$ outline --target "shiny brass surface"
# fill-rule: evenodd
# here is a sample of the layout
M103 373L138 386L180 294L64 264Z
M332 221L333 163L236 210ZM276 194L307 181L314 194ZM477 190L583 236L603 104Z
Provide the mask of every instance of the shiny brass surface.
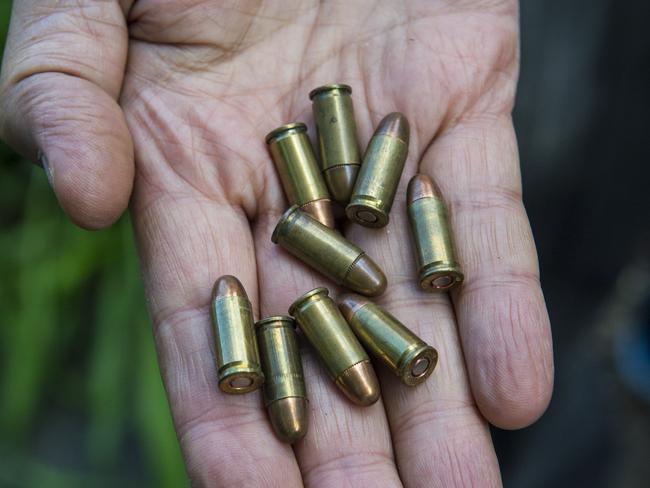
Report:
M352 90L348 85L340 84L320 86L310 93L315 123L317 129L321 168L332 198L337 202L345 206L348 202L361 163L361 159L357 136L357 132L351 95Z
M263 386L263 396L270 420L276 434L282 442L292 443L302 438L306 434L308 426L308 418L304 377L295 328L294 319L288 316L272 316L256 322L256 332L262 367L265 377L265 382Z
M429 377L437 364L438 355L436 350L427 344L393 316L382 308L364 297L357 295L349 294L341 297L339 301L339 307L344 317L365 348L374 356L378 358L385 364L408 386L414 386L421 383Z
M330 376L345 395L357 405L366 406L376 402L379 397L380 390L378 381L367 354L344 319L336 305L330 297L326 288L316 288L300 297L291 305L289 312L295 319L306 338L314 348L323 362Z
M370 141L365 153L363 160L349 203L346 208L346 214L348 218L364 226L377 228L386 226L389 221L389 214L408 153L409 135L409 125L407 120L401 113L391 113L382 120Z
M213 289L211 308L215 337L216 349L215 347L219 386L223 392L236 394L247 393L260 387L264 381L254 330L254 323L251 305L243 286L235 276L225 275L217 280Z
M375 262L371 259L359 248L347 240L336 231L320 223L294 205L282 215L272 235L272 241L281 246L302 261L336 282L359 293L370 296L378 296L386 290L386 279L384 274Z
M266 136L266 141L287 198L290 204L296 204L312 214L317 219L329 227L334 227L334 221L329 193L320 171L307 134L307 127L302 123L298 122L279 127Z
M424 290L430 292L443 292L449 290L462 283L464 276L456 257L451 229L447 216L446 208L439 190L432 180L426 175L418 174L413 177L409 183L407 193L408 213L413 240L415 244L418 267L420 287Z

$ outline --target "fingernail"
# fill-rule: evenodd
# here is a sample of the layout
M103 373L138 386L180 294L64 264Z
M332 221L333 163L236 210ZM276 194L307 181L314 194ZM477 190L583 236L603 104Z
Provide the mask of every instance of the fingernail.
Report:
M53 173L47 157L43 151L39 149L37 153L37 164L42 167L44 171L47 178L48 182L52 188L54 187L53 182Z

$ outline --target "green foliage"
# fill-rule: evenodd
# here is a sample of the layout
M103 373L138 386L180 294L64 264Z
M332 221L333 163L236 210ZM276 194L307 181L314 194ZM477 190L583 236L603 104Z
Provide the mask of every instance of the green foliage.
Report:
M93 233L76 228L63 215L41 169L23 161L0 142L0 325L0 485L29 487L142 486L178 487L188 485L159 372L140 279L130 223L126 217L110 229ZM4 43L11 2L2 1L0 5L0 49Z

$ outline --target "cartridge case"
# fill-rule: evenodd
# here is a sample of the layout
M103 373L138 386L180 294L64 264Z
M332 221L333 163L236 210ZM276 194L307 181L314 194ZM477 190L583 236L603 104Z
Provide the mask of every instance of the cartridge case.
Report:
M330 376L335 382L341 391L353 402L362 406L370 405L378 400L380 392L379 384L369 357L348 325L334 302L330 297L326 288L316 288L297 299L290 307L289 313L294 316L298 325L323 362Z
M307 127L302 123L298 122L279 127L271 132L266 137L266 141L287 198L290 203L298 206L328 227L334 227L334 220L332 212L330 196L314 154L313 149L307 134Z
M296 206L292 206L281 217L272 235L272 241L281 246L299 259L339 284L364 295L377 296L383 293L386 288L386 277L377 264L358 247L344 238L341 234L317 221Z
M386 226L389 221L389 214L404 166L408 152L409 136L409 125L407 120L401 113L391 113L382 120L370 141L365 153L361 167L354 186L350 201L346 208L346 214L348 218L364 226L378 228Z
M352 91L350 86L342 84L334 84L319 87L311 91L309 96L312 101L313 114L317 130L321 167L328 188L333 200L343 205L348 203L361 163L361 159L357 136L357 132L351 95Z
M414 386L421 383L428 378L436 366L438 357L437 351L432 347L428 345L392 315L376 304L362 296L349 294L340 298L339 305L341 312L356 335L367 350L385 364L408 386Z
M265 380L263 387L263 398L273 428L278 438L283 442L292 443L300 439L306 434L308 426L308 415L306 391L294 320L288 316L272 316L264 319L256 323L256 333Z
M455 254L453 238L444 202L438 188L428 176L419 173L413 177L409 183L407 191L407 208L412 236L415 246L418 268L418 280L422 289L429 292L444 292L462 283L464 276Z
M216 281L213 291L211 309L216 346L216 363L220 390L228 393L247 393L260 387L264 380L254 330L254 323L251 305L243 286L235 276L226 275L221 277Z

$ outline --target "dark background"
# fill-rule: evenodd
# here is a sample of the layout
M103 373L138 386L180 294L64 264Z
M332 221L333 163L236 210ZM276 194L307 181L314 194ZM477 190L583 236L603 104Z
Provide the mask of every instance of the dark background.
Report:
M650 107L650 2L596 0L584 1L522 1L522 66L515 116L521 154L525 201L538 247L544 289L552 321L556 364L556 386L550 409L536 425L518 432L492 431L507 487L643 487L650 478L650 163L648 111ZM0 486L183 486L184 475L156 365L127 217L110 230L92 234L76 229L63 218L42 174L0 144L0 433ZM0 4L0 45L4 38L11 1Z

